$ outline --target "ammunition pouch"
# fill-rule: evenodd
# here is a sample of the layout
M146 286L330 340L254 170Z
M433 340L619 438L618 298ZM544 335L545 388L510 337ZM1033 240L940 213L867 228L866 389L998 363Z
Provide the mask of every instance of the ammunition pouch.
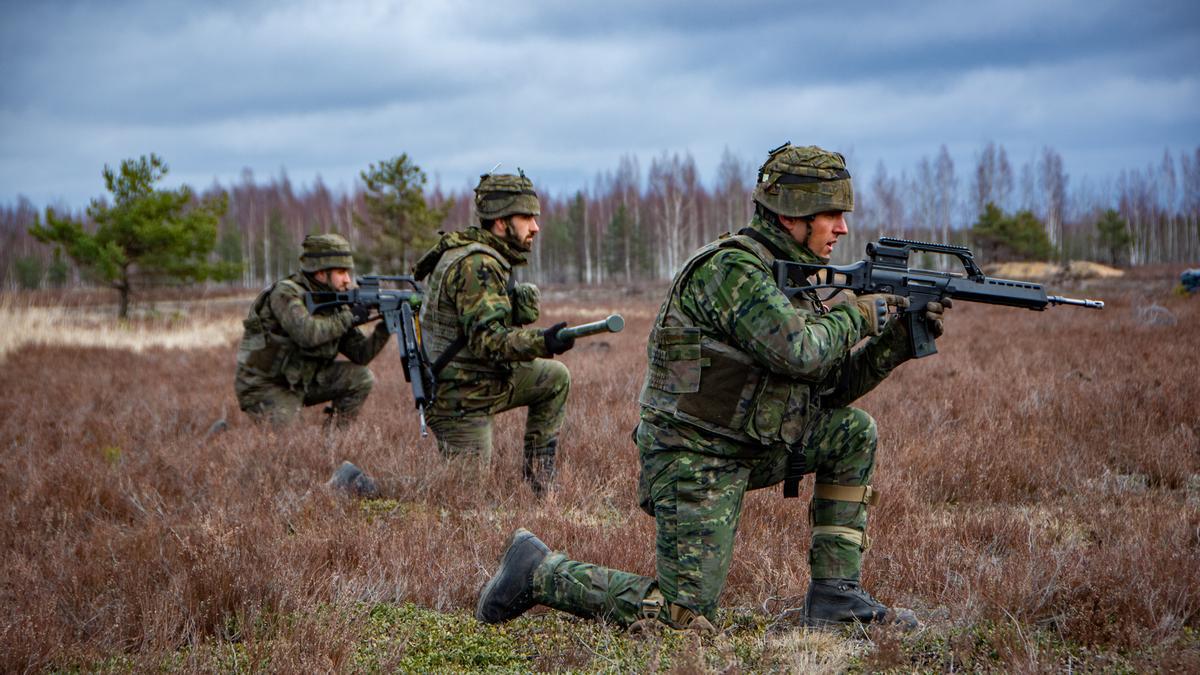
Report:
M244 333L238 349L238 365L256 376L275 379L283 372L285 363L294 350L294 344L285 336L272 333L264 323L263 313L266 309L269 297L276 285L274 284L262 292L255 300L247 318L243 321Z
M740 430L744 427L747 415L764 372L745 354L714 340L701 339L697 350L699 358L692 361L686 369L689 374L694 373L697 386L692 390L681 394L676 407L679 412L729 429Z
M260 375L271 378L278 376L283 370L284 365L288 358L294 350L292 342L286 337L270 333L260 333L247 337L242 344L249 350L243 365L248 369Z
M268 300L277 285L272 285L259 295L243 323L244 331L238 350L237 361L239 368L255 376L286 383L289 388L305 389L321 365L336 358L340 341L333 341L306 349L300 348L290 336L274 330L282 330L271 313ZM284 279L277 283L294 284L290 279Z
M513 285L509 292L509 297L512 308L512 326L523 326L535 323L539 317L539 309L540 291L534 284L524 282Z

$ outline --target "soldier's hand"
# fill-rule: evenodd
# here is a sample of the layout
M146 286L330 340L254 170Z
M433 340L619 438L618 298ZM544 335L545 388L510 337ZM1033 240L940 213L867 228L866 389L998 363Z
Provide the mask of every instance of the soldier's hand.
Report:
M573 348L575 341L574 337L563 340L558 337L559 331L566 327L567 323L565 321L556 324L542 331L542 335L548 352L552 355L556 355L561 354Z
M952 307L952 302L950 298L946 298L941 301L932 301L926 304L925 318L928 324L929 329L934 338L942 336L944 332L944 312Z
M361 303L354 303L349 305L350 310L353 317L353 325L356 326L366 323L371 319L371 307Z
M872 336L880 335L892 314L908 307L909 303L908 299L902 296L881 293L858 296L851 295L850 300L866 320L868 334Z

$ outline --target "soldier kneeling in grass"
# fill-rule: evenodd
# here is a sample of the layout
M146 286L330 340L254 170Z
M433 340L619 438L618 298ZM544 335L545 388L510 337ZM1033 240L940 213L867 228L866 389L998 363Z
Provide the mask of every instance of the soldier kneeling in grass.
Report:
M292 423L302 407L328 402L326 423L343 427L356 417L374 384L374 376L366 366L385 346L390 335L381 321L368 336L357 327L371 319L368 308L344 306L314 315L305 307L306 292L350 290L354 266L350 244L338 234L308 235L302 243L301 271L273 284L257 296L244 323L244 334L238 351L235 389L240 408L256 420L266 421L278 427ZM338 353L345 355L350 361L337 360Z
M811 576L804 616L810 626L897 621L911 627L917 622L910 611L887 608L859 585L869 507L879 496L869 484L875 466L876 426L869 414L850 405L914 355L905 322L890 319L908 300L891 294L864 295L828 309L811 289L790 299L777 287L772 271L775 259L826 264L839 237L849 232L843 213L853 210L852 183L841 154L787 144L772 151L760 171L754 197L757 211L747 228L704 246L681 266L649 336L647 377L640 396L641 419L635 435L641 462L639 493L642 508L656 519L657 576L649 577L573 560L552 550L529 531L519 528L510 538L497 572L480 593L475 616L487 624L508 621L538 603L591 619L713 632L718 598L726 580L745 493L813 472L817 482L809 511L812 533L809 557ZM931 334L942 335L944 304L930 302L924 316Z

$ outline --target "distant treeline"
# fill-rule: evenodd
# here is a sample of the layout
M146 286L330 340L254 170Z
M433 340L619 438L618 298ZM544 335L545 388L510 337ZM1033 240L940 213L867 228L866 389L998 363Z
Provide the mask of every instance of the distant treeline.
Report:
M1200 261L1200 147L1174 155L1165 150L1158 164L1122 169L1116 178L1100 184L1069 180L1060 154L1050 147L1017 168L1001 145L989 143L976 153L974 167L958 168L945 147L897 175L880 162L871 174L859 167L856 174L856 210L849 219L851 230L835 254L835 263L861 258L865 243L882 234L973 245L981 215L1012 214L1015 222L1034 223L1044 231L1050 257L1135 265ZM726 151L712 180L702 180L691 153L663 153L645 165L630 154L573 193L552 194L542 189L541 236L525 276L533 281L586 284L668 278L690 252L722 232L742 228L752 212L751 194L757 165ZM313 185L296 188L285 174L261 181L247 168L239 182L227 186L215 184L197 195L201 198L225 191L229 199L213 257L242 265L241 286L259 287L296 269L299 243L306 233L341 231L357 246L369 247L370 234L362 228L366 205L366 188L358 183L349 194L330 191L318 177ZM16 204L0 206L0 278L6 288L59 286L87 282L70 261L54 255L53 247L34 240L26 230L43 214L23 197ZM448 192L436 185L423 194L433 209L452 203L442 229L461 229L471 224L473 203L470 189ZM1113 237L1113 227L1123 227L1126 236ZM379 272L400 273L410 270L386 269Z

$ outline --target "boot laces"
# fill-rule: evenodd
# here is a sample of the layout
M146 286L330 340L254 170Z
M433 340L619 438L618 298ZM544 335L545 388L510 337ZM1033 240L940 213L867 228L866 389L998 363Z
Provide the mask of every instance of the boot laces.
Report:
M838 584L838 589L844 592L848 592L853 595L874 606L882 607L884 605L877 600L865 589L858 583L853 581L845 580Z

